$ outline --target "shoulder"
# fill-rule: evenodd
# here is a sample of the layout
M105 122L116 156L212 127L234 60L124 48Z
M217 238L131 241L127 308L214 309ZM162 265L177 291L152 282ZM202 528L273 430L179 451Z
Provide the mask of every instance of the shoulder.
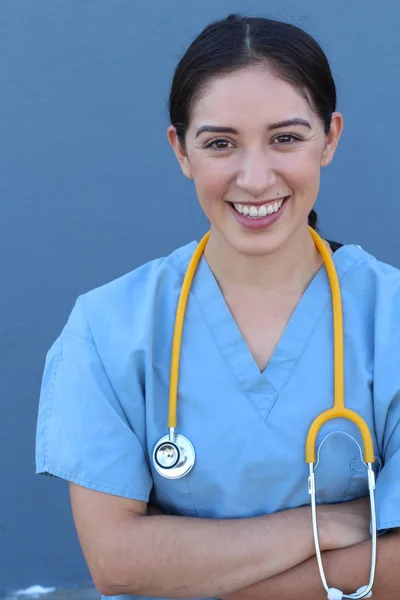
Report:
M370 285L374 284L378 289L382 287L392 286L393 290L400 287L400 270L396 267L379 260L374 256L363 249L359 246L351 245L343 245L336 254L343 254L347 260L348 274L348 279L353 282L358 280Z
M335 253L335 260L341 268L345 264L341 281L341 289L344 302L349 306L353 306L354 310L358 312L360 317L364 318L369 314L375 323L384 321L388 322L400 319L400 273L399 269L378 259L358 246L345 245Z
M111 327L133 325L138 329L147 322L150 315L159 307L166 309L175 302L179 294L187 264L197 244L194 241L173 251L170 255L149 261L130 272L120 277L79 296L71 313L64 331L75 332L88 335L89 330L94 336L99 330L110 329Z

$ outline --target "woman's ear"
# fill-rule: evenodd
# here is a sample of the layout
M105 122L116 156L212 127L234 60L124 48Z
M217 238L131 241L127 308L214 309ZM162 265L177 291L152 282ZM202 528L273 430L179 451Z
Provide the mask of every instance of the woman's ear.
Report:
M177 159L181 167L183 174L189 179L193 179L191 172L190 164L185 150L182 146L178 137L175 126L170 125L167 130L168 141L173 149Z
M342 114L338 112L334 112L332 115L330 130L326 137L325 145L321 160L321 166L325 166L329 165L332 160L334 155L341 135L343 130L344 122Z

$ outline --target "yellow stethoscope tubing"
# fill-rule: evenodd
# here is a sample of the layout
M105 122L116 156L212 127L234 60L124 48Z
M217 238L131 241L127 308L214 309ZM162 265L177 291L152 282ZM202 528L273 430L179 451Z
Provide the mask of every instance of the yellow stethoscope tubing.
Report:
M329 252L320 236L311 228L309 228L311 236L323 259L329 280L332 297L334 349L334 406L318 415L314 420L309 429L306 442L306 463L316 463L316 438L321 427L330 420L338 418L348 419L356 425L360 431L362 437L364 449L364 463L373 463L375 459L372 437L369 429L363 418L355 412L345 407L344 396L344 349L343 316L340 286L334 263Z
M170 382L169 401L168 424L169 429L175 429L177 424L177 404L178 388L180 355L183 327L187 303L192 283L198 264L206 246L211 232L207 232L197 246L195 251L192 256L185 275L181 290L177 308L174 329L172 347L170 373Z
M313 229L309 227L310 234L323 260L328 276L331 289L333 314L334 352L334 406L318 415L312 423L308 432L306 443L306 463L316 463L316 438L321 427L330 420L338 418L346 418L353 422L359 429L363 440L364 452L364 462L369 463L374 463L374 451L372 439L368 426L360 415L345 407L344 400L344 365L342 305L339 281L333 261L322 239ZM179 298L176 314L173 336L171 359L168 422L168 429L175 429L177 425L177 404L181 343L187 303L193 279L199 262L209 239L210 232L207 232L201 240L191 258L183 282Z
M310 472L309 483L309 490L311 498L313 533L319 570L325 590L330 592L325 576L319 543L316 507L314 465L316 458L316 438L321 427L329 420L342 417L351 420L359 429L362 436L364 448L364 459L368 469L368 479L372 518L372 550L370 576L369 585L359 589L355 594L348 595L341 593L343 598L361 599L368 596L373 584L375 572L376 558L376 523L374 495L375 480L371 465L374 461L374 452L372 438L367 425L360 415L345 407L344 400L344 356L342 303L339 282L333 261L322 239L313 229L309 228L311 236L324 261L330 284L332 299L334 342L334 407L319 414L313 422L308 432L306 443L306 461L309 465ZM181 344L186 307L192 283L196 270L209 238L209 231L199 243L189 263L182 286L177 308L173 337L171 358L168 424L170 441L174 443L174 433L177 423L177 405L179 370Z

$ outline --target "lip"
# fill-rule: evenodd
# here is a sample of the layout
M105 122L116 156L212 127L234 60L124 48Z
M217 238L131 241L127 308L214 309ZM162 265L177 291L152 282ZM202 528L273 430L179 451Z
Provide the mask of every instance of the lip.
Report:
M264 229L270 226L278 220L281 216L285 210L287 201L291 196L286 196L282 205L278 211L262 218L252 219L248 217L237 212L233 206L232 203L228 203L228 207L237 222L241 225L247 229L253 230L257 230Z

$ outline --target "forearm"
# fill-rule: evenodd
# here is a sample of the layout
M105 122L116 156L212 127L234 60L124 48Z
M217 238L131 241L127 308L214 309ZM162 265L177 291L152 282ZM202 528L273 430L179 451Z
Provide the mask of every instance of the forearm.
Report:
M299 508L267 516L247 519L225 520L202 519L166 516L153 516L133 517L132 527L126 526L119 528L112 546L108 566L112 574L112 582L107 590L107 595L133 594L159 597L184 598L221 596L268 578L293 567L313 555L314 549L307 508Z
M316 559L312 557L303 563L285 572L235 593L223 596L223 600L276 600L298 600L299 596L308 600L322 600L326 599L326 593L322 585ZM371 552L371 543L367 541L344 549L323 552L323 562L328 585L341 589L346 593L352 593L369 582L369 576ZM377 566L373 592L374 600L397 600L400 596L400 535L390 533L377 539Z

